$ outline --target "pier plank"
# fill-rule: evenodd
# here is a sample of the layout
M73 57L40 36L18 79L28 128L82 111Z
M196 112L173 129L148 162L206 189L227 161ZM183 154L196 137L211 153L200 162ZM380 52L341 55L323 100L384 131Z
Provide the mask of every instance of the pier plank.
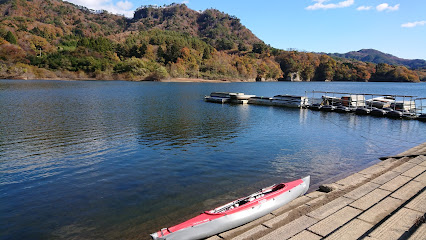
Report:
M213 236L212 236L206 239L207 240L222 240L222 238L216 235L215 235Z
M344 188L351 187L349 186L354 186L360 184L367 179L365 175L357 173L356 173L336 182L338 184L344 186Z
M259 225L241 234L236 237L232 238L234 240L240 240L253 239L257 239L253 236L257 235L262 234L260 233L264 232L268 230L268 228L262 225Z
M423 161L423 162L418 165L422 166L426 166L426 160ZM423 156L423 159L426 159L426 157Z
M420 182L424 184L426 184L426 172L424 173L423 173L414 179L414 181L416 181Z
M387 197L377 204L360 215L358 218L364 221L372 224L376 224L379 222L400 206L403 202L402 200L393 198L391 197Z
M310 198L312 199L320 197L325 195L328 193L318 191L314 191L310 193L305 195L305 196Z
M283 221L289 216L289 212L286 212L273 218L263 223L263 225L268 226L266 227L272 228L279 223Z
M412 179L409 177L399 175L393 179L381 186L380 189L391 191L395 191L396 190L405 184Z
M389 171L385 173L370 181L377 184L381 184L382 185L400 175L400 173L398 172Z
M344 195L344 197L350 198L355 200L358 199L372 191L380 186L379 184L369 182L365 184L364 184L350 192Z
M307 214L307 216L320 220L325 218L330 215L341 209L354 201L355 200L348 198L344 197L340 197L318 208Z
M412 200L404 207L421 212L426 213L426 191L423 191L422 193L417 196Z
M367 177L371 177L373 175L378 174L386 170L386 168L381 165L376 165L378 164L374 165L363 170L358 173L361 174L362 174L366 176Z
M319 203L325 201L323 200L327 198L327 195L322 195L324 196L321 196L310 201L306 203L305 204L309 206L313 206Z
M315 219L305 215L281 227L266 235L259 239L260 240L274 240L278 239L283 240L288 239L303 231L304 230L319 221Z
M405 172L410 169L418 165L411 163L407 162L405 163L404 163L397 167L391 170L395 172L399 172L401 173Z
M301 196L303 197L299 197L287 204L276 210L272 212L272 214L277 216L282 214L304 204L305 203L310 201L313 199L306 196Z
M306 230L305 230L290 238L290 240L308 240L306 239L313 240L318 240L322 239L322 237Z
M359 238L360 237L373 227L374 225L371 224L358 219L353 219L353 220L349 222L349 223L327 237L324 239L331 240L339 240L343 239L348 240L354 240Z
M388 219L372 232L369 236L380 239L397 239L399 238L414 225L418 217L423 216L423 214L413 210L405 208L402 208L396 213Z
M353 208L354 207L347 206L317 223L307 229L315 233L324 237L332 232L344 224L348 222L362 212L361 210Z
M426 235L426 223L423 223L414 233L412 236L410 236L408 240L424 240Z
M414 178L421 174L422 173L426 171L426 167L422 166L416 166L407 171L401 174L401 175L410 177Z
M381 162L376 165L378 165L382 166L387 169L393 168L395 166L400 164L401 162L400 160L393 158L389 158L385 160L384 160Z
M399 189L391 195L392 197L397 198L403 200L407 200L414 196L416 194L425 187L424 184L421 183L416 181L411 181Z
M410 163L417 164L421 164L424 160L425 162L424 156L418 156L408 161Z
M363 170L358 173L363 174L368 176L368 177L375 174L382 172L382 171L386 169L381 165L374 164L374 165Z
M359 199L354 202L350 203L350 206L363 210L365 210L369 208L383 199L388 196L391 192L385 190L379 189L375 189L375 190L369 193L363 197Z

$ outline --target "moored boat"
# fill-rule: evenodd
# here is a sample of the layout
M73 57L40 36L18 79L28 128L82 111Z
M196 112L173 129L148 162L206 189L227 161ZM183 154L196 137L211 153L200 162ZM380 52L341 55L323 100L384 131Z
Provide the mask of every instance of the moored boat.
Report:
M306 107L308 103L308 98L303 96L287 95L277 95L272 98L272 100L273 104L277 106L291 107L296 108Z
M319 110L324 111L330 112L336 110L337 107L332 105L325 105Z
M398 110L392 110L394 111L390 111L386 116L392 118L402 118L403 116L403 112Z
M256 97L256 95L247 95L243 93L229 93L229 97L233 100L235 99L238 100L247 100L252 97Z
M150 235L155 240L159 239L163 240L184 239L202 239L213 235L239 226L254 220L267 214L279 208L307 192L310 182L310 176L288 183L282 183L270 186L248 196L226 204L209 211L206 211L195 217L172 227L162 229Z
M372 109L370 114L374 116L384 116L390 111L387 111L383 109L375 108L376 109Z
M319 111L322 107L323 106L319 103L315 103L311 105L310 104L309 109Z
M248 103L250 104L263 105L269 105L267 106L273 105L272 100L272 98L268 97L259 96L255 97L252 97L248 99Z
M365 97L362 95L344 95L346 96L342 96L341 99L342 105L348 107L355 107L353 108L365 106Z
M355 112L356 114L361 115L366 115L370 114L371 110L370 108L362 107L358 107Z
M208 102L221 103L225 103L230 102L230 93L228 92L212 92L209 96L205 96L204 100Z
M223 103L246 104L247 103L249 98L254 97L256 96L254 95L247 95L243 93L222 92L221 92L212 92L209 96L205 96L204 100L208 102Z
M337 107L336 107L335 111L341 113L348 113L353 112L357 109L355 107L339 106Z
M411 101L413 100L409 101L395 101L390 104L390 108L397 110L404 110L411 111L415 109L416 107L415 101Z
M379 109L390 107L390 106L394 101L395 103L395 98L392 96L382 96L384 97L371 98L373 99L366 100L366 105L372 107L381 108Z
M226 98L230 98L230 92L212 92L210 95L210 97L215 97Z
M417 120L421 121L425 121L426 123L426 114L420 114L417 118Z
M230 101L230 98L222 97L221 97L205 96L204 100L208 102L221 103L226 103Z

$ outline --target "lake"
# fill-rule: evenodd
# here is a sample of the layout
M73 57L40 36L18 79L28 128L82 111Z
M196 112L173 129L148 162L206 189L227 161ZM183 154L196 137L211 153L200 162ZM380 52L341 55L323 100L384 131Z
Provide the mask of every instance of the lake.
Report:
M218 83L174 83L107 81L36 81L0 80L0 223L0 239L149 239L149 234L163 227L169 227L200 213L278 182L289 181L311 174L312 184L316 185L336 176L342 176L378 162L378 157L397 154L426 141L426 123L413 120L399 120L347 114L316 112L311 110L248 105L226 105L203 102L203 97L214 91L242 92L262 96L273 96L279 94L295 94L304 95L307 90L426 96L426 84L394 83L308 82Z

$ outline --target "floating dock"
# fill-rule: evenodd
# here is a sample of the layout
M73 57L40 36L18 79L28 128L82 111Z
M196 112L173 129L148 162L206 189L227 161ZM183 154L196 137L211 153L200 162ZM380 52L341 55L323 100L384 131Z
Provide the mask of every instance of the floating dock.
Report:
M312 97L308 98L305 91L305 96L285 95L276 95L273 97L268 97L251 95L247 95L243 93L217 92L212 92L209 96L205 96L205 101L218 103L245 104L252 104L268 106L288 107L297 108L307 108L320 111L344 113L354 113L358 115L370 115L378 117L385 117L397 119L416 119L422 121L426 121L426 112L425 114L426 104L424 102L426 98L415 98L418 96L400 95L387 95L359 93L327 92L322 91L312 91ZM316 94L322 94L320 98L314 96ZM371 97L368 99L365 97Z
M418 239L424 240L426 235L426 226L425 222L426 210L426 142L394 157L383 157L381 162L333 183L321 185L320 189L298 198L281 208L259 219L239 227L208 238L208 240L233 239L237 240L250 239L272 240L297 239L308 240L323 239Z

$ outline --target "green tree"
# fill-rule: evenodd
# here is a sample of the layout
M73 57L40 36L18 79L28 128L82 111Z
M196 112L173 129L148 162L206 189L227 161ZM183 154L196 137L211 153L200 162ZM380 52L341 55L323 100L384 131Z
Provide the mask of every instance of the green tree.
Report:
M264 43L255 43L253 44L253 48L252 52L261 54L262 53L266 51L267 47Z
M13 33L10 31L8 31L5 37L5 40L12 44L17 44L17 40Z

